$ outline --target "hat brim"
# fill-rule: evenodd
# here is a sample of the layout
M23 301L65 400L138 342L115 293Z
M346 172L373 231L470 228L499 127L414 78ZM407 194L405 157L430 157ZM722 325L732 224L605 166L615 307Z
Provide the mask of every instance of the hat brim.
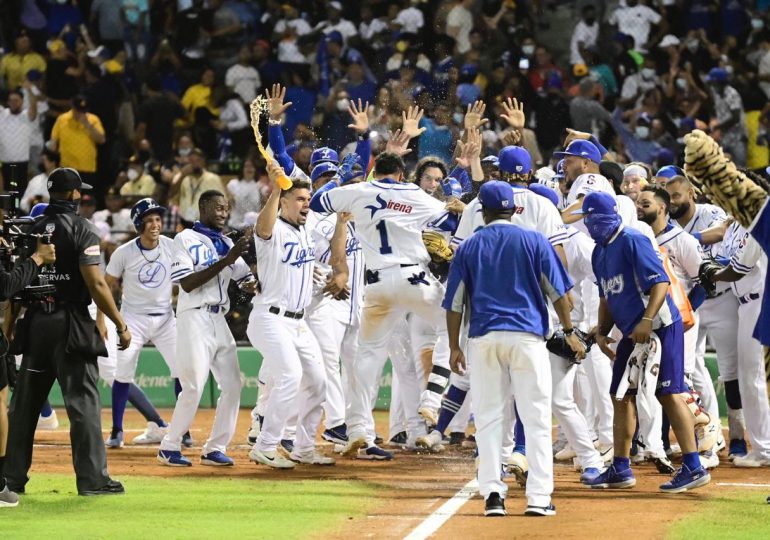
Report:
M565 158L570 156L579 157L587 157L585 156L581 156L577 154L564 151L560 151L562 152L553 152L552 156L560 159Z
M576 210L569 213L572 215L586 215L589 213L581 209L578 209L580 210Z
M89 190L93 189L93 186L84 182L81 182L81 184L79 188L76 189L83 190Z

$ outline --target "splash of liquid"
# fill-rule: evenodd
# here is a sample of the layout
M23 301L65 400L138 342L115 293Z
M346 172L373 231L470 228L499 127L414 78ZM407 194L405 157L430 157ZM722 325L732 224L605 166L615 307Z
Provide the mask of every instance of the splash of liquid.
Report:
M274 159L266 151L263 144L261 134L259 130L259 121L261 116L268 113L268 100L263 96L258 96L250 103L250 114L251 124L259 151L268 165ZM277 178L278 185L283 191L291 188L293 184L290 178L283 174Z

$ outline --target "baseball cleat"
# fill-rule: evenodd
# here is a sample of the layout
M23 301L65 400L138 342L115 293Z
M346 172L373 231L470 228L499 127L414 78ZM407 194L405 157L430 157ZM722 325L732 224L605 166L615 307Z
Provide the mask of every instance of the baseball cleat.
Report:
M706 469L711 469L716 468L719 464L719 457L715 452L711 451L700 453L699 458L701 466Z
M541 517L550 516L556 516L556 507L552 504L547 505L549 506L544 507L529 505L525 511L524 514L528 516L537 516Z
M388 461L393 459L393 454L376 446L372 445L365 448L359 449L356 456L357 459L367 460L384 461Z
M118 449L124 447L124 436L123 431L114 429L111 432L110 436L105 443L105 446L108 448Z
M79 491L77 495L84 496L91 496L114 495L124 494L125 490L122 484L118 481L110 479L107 484L98 489L92 490Z
M667 493L679 493L700 487L709 483L711 478L709 473L704 467L699 467L694 470L690 470L684 463L674 476L670 481L665 483L660 486L660 490Z
M201 455L200 460L201 465L212 466L234 466L234 461L223 453L219 451L214 451L204 455Z
M672 463L667 457L654 456L650 456L646 459L654 464L656 468L659 473L664 474L670 475L674 473L676 469ZM718 465L718 458L717 463Z
M19 502L19 496L15 493L9 490L8 486L5 486L1 492L0 490L0 507L16 507Z
M182 438L181 445L187 448L191 448L194 444L194 442L191 435L189 431L184 434Z
M248 444L252 446L256 443L260 433L262 424L264 417L257 415L256 418L252 418L250 429L247 435L247 440Z
M613 460L614 454L614 445L601 445L597 448L601 458L606 465L611 465Z
M498 492L492 492L486 497L484 515L488 517L497 517L506 515L504 500Z
M444 450L442 443L443 438L440 432L435 429L428 434L416 438L413 444L407 443L407 448L412 449L426 449L433 452L440 452Z
M477 445L475 435L467 435L461 444L462 448L476 449Z
M593 480L599 476L602 472L602 470L598 468L592 467L586 467L583 471L580 477L580 481L585 484Z
M733 463L734 466L742 468L757 468L770 466L770 459L766 458L759 454L752 451L743 456L738 456L734 458Z
M677 444L673 444L669 447L665 449L666 456L670 458L675 457L681 455L681 447Z
M295 462L312 465L317 465L326 466L335 465L336 461L332 457L327 457L313 450L305 453L291 452L290 459Z
M373 441L375 445L382 445L384 442L384 438L379 435L375 433L374 441Z
M525 455L519 452L514 451L506 461L505 466L508 472L514 476L519 486L524 487L526 486L528 474L528 463Z
M436 410L432 408L423 406L418 409L418 413L426 422L430 427L435 426L438 422L438 414Z
M281 439L280 444L279 451L282 451L287 456L293 452L294 448L294 441L289 439Z
M261 451L253 448L249 453L249 459L254 462L278 469L291 469L295 467L295 464L291 461L285 458L276 451Z
M722 435L722 430L721 423L719 429L719 434L716 447L715 452L719 452L725 449L726 447L726 441Z
M631 469L629 468L622 471L617 471L614 465L610 465L604 472L592 479L585 481L584 484L595 489L623 489L635 486L636 480Z
M554 459L558 461L564 461L572 459L576 457L575 451L568 444L564 448L555 454Z
M145 431L132 440L132 444L138 445L157 444L161 442L168 430L167 426L162 427L154 422L148 422Z
M697 447L699 451L710 450L716 445L720 436L721 426L718 420L716 419L711 421L710 419L708 423L701 425L696 425L695 430Z
M180 451L160 450L157 455L157 460L164 465L176 467L188 467L192 466L192 462L182 455Z
M347 457L353 457L357 455L359 450L367 448L368 444L365 435L358 436L349 436L349 440L342 454Z
M58 418L55 411L52 411L51 415L45 417L41 415L38 420L36 430L56 430L59 426Z
M389 439L388 445L402 448L406 446L407 440L407 435L406 431L401 431Z
M348 441L347 431L347 427L344 423L335 427L325 430L322 434L322 438L323 440L337 444L345 445Z
M729 445L729 451L728 458L731 462L737 457L742 457L747 455L748 451L746 441L743 439L731 439Z

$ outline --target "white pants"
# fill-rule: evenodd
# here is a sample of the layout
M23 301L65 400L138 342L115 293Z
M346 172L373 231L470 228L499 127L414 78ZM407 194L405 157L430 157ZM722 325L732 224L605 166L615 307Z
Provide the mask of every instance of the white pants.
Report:
M421 395L420 407L426 407L437 410L441 405L443 391L447 385L451 372L449 368L449 350L445 321L441 320L437 326L429 320L413 315L410 319L411 340L416 367L420 381L425 381L425 375L422 362L422 355L424 351L431 351L432 367L442 368L439 373L432 369L427 375L427 386L423 385L424 389ZM445 339L438 340L443 335Z
M611 363L607 356L602 353L598 346L593 346L583 363L590 385L590 393L594 408L595 416L595 423L593 427L599 440L599 444L603 446L611 446L613 442L613 408L612 399L609 392L612 376L612 368ZM585 308L589 316L588 326L596 325L598 313L599 299L597 286L588 280L584 280L583 287Z
M374 424L371 407L378 384L378 380L386 360L392 332L407 313L412 313L425 319L437 328L443 324L443 330L439 334L439 343L447 340L443 310L439 307L443 296L443 288L426 267L420 266L402 267L397 266L378 270L379 282L366 285L358 354L351 372L351 403L347 420L349 439L365 436L370 444L374 441L368 433ZM407 420L407 432L412 439L426 433L426 426L417 413L420 397L420 383L417 379L414 358L407 362L399 361L393 357L393 368L398 374L400 391ZM429 283L412 284L409 279L421 272L425 272L423 279Z
M685 375L690 378L693 388L700 396L702 405L710 418L719 418L718 401L712 378L708 370L705 365L705 356L697 354L697 341L700 330L700 317L697 311L694 313L695 325L684 333L685 359Z
M716 298L706 300L698 310L699 316L699 328L696 353L699 358L703 358L705 354L706 342L707 337L716 351L721 381L730 381L738 379L737 357L738 343L738 301L732 291L728 291Z
M546 506L550 503L553 487L553 462L551 444L551 367L545 343L542 337L527 333L493 331L481 337L470 339L468 343L468 357L474 368L471 374L471 390L476 428L476 438L480 461L478 476L480 493L485 499L492 491L504 495L508 489L500 477L503 431L509 427L504 425L504 410L509 396L513 395L526 432L527 457L529 468L526 492L529 505Z
M251 343L264 357L262 370L266 369L272 385L265 409L263 425L255 447L262 451L273 451L284 435L284 428L292 413L296 411L298 419L294 447L299 454L311 451L315 448L315 435L320 423L326 391L326 380L321 351L315 337L304 320L296 320L268 312L269 306L255 305L250 314L247 335Z
M578 366L554 354L549 354L551 363L552 399L553 413L562 429L570 446L576 453L583 469L590 467L600 468L604 465L599 453L594 447L589 429L585 418L578 408L574 398L574 384Z
M307 314L306 319L309 327L317 339L321 352L326 375L326 393L323 407L325 414L325 427L329 429L339 426L345 422L346 409L349 401L347 387L343 385L342 370L348 371L357 353L359 328L355 326L351 326L335 319L333 307L328 299L324 299Z
M397 323L392 333L388 348L392 366L399 365L404 365L408 362L413 361L412 354L411 339L407 317ZM404 398L397 371L392 367L391 378L391 398L389 414L389 438L407 429L407 416L404 404ZM415 421L419 421L419 416L414 408L411 413L415 416ZM418 374L415 368L415 377L421 382ZM409 401L409 395L406 400Z
M139 356L144 345L151 341L163 357L169 369L172 378L176 378L176 343L177 339L176 326L176 318L172 310L167 314L159 316L140 315L128 312L122 312L123 319L128 326L132 337L130 346L125 350L117 350L117 357L116 380L123 383L130 383L134 381Z
M738 311L738 379L747 433L753 452L758 453L765 459L770 459L770 407L768 403L768 395L765 376L763 350L760 342L752 337L761 308L761 298L740 305Z
M240 394L242 383L235 341L222 313L211 313L204 309L190 309L177 316L177 372L182 389L178 397L168 432L159 446L163 450L180 451L182 436L189 430L198 408L202 394L211 370L221 390L210 435L202 450L203 455L216 451L224 453L235 432L240 403Z

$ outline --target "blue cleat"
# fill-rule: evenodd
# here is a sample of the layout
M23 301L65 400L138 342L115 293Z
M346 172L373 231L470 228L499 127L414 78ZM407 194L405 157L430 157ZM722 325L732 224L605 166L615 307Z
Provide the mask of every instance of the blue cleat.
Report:
M284 449L287 454L291 454L292 451L293 453L294 447L294 441L292 440L286 439L282 439L280 442L280 447Z
M322 434L322 439L326 441L331 442L337 444L344 445L348 444L347 427L344 423L340 425L326 430Z
M233 460L220 451L215 451L209 453L205 455L202 455L200 459L201 465L214 466L233 466L234 464Z
M188 467L192 466L192 462L183 456L180 451L168 451L160 450L157 456L157 460L162 464L175 467Z
M393 453L387 451L382 449L377 446L372 445L365 448L359 449L356 458L359 459L373 460L384 461L388 461L393 459Z
M194 445L194 442L189 431L183 435L181 443L183 447L190 448Z
M585 484L597 478L603 471L599 469L594 467L589 467L584 469L580 477L580 481Z
M701 465L697 469L691 470L684 463L670 481L665 483L660 486L660 490L666 493L679 493L694 489L705 485L709 483L711 478L709 472Z
M588 479L582 483L595 489L617 489L630 488L636 485L636 480L630 468L620 471L616 470L614 465L610 465L605 471L592 479Z

